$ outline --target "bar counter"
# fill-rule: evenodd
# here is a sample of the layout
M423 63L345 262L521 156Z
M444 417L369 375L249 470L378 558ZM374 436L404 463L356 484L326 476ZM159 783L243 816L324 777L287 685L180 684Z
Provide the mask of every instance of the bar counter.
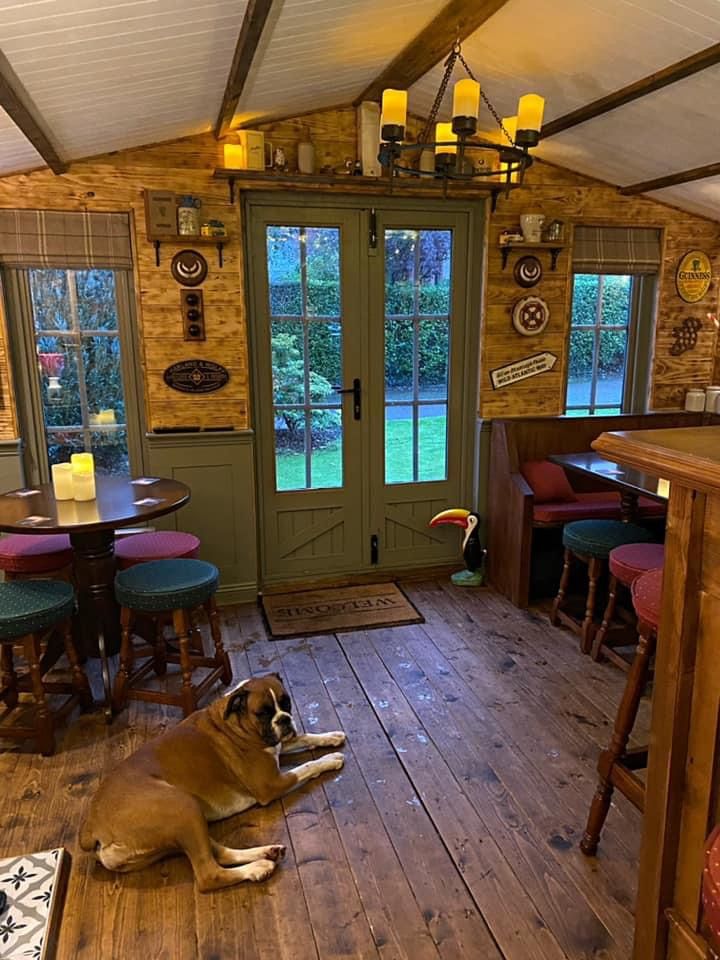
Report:
M720 818L720 472L720 426L603 433L592 445L602 456L670 481L662 605L653 691L651 736L640 861L633 960L704 960L711 956L702 923L701 882L706 838Z

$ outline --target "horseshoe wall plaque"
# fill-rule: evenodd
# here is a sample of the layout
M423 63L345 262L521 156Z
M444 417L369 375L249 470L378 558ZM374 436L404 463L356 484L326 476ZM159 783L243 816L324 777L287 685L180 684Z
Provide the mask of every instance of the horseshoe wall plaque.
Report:
M520 258L515 265L513 273L515 281L520 287L527 288L531 287L537 284L542 278L543 273L541 264L537 257L532 255L528 255Z
M205 280L208 270L207 262L201 254L193 250L187 249L179 252L172 258L171 267L171 274L177 282L185 286L197 286Z

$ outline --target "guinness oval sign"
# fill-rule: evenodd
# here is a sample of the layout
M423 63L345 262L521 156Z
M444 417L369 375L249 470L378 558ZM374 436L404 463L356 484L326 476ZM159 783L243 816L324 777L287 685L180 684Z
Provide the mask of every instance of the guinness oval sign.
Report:
M181 392L197 394L209 393L224 387L230 379L229 371L223 366L213 361L192 359L174 363L165 370L163 376L165 383L170 387Z
M686 253L678 265L676 273L676 286L678 294L685 302L695 303L703 299L707 293L712 281L712 268L709 258L704 252L697 250Z

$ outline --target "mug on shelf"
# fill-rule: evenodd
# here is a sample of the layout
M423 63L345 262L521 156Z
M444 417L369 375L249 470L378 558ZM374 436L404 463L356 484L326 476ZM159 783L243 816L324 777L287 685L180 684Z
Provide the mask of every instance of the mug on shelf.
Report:
M526 242L531 243L539 243L542 239L542 228L545 220L545 216L541 214L522 214L520 217L520 223L523 236Z

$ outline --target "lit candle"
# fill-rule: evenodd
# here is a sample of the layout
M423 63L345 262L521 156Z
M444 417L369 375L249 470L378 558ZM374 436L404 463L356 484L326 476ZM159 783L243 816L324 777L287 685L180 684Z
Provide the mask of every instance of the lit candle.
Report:
M229 143L223 145L223 160L225 169L244 169L247 165L245 161L245 152L244 148L241 144Z
M440 122L436 123L435 139L437 144L435 148L435 156L443 154L454 155L457 153L457 135L453 132L451 123Z
M472 117L477 119L479 114L480 92L480 86L478 82L468 78L456 82L453 93L453 117Z
M657 494L662 497L669 498L670 494L670 481L663 478L659 478L657 485Z
M76 501L86 501L95 499L96 494L95 487L94 460L92 453L78 453L71 456L73 495Z
M518 118L516 114L515 116L503 117L501 121L502 126L509 136L513 143L508 142L508 138L503 130L500 131L500 141L503 146L510 147L514 145L517 129ZM501 162L500 166L501 174L506 180L510 164L506 162ZM517 182L518 176L517 172L510 173L510 182Z
M72 500L74 496L73 489L73 469L71 463L59 463L51 466L53 488L55 499L59 501Z
M526 94L520 98L518 104L518 118L517 129L522 130L529 130L538 132L541 130L544 111L544 99L540 96L536 94Z
M406 124L407 110L407 91L388 88L383 91L382 98L381 126L392 125L404 128Z

